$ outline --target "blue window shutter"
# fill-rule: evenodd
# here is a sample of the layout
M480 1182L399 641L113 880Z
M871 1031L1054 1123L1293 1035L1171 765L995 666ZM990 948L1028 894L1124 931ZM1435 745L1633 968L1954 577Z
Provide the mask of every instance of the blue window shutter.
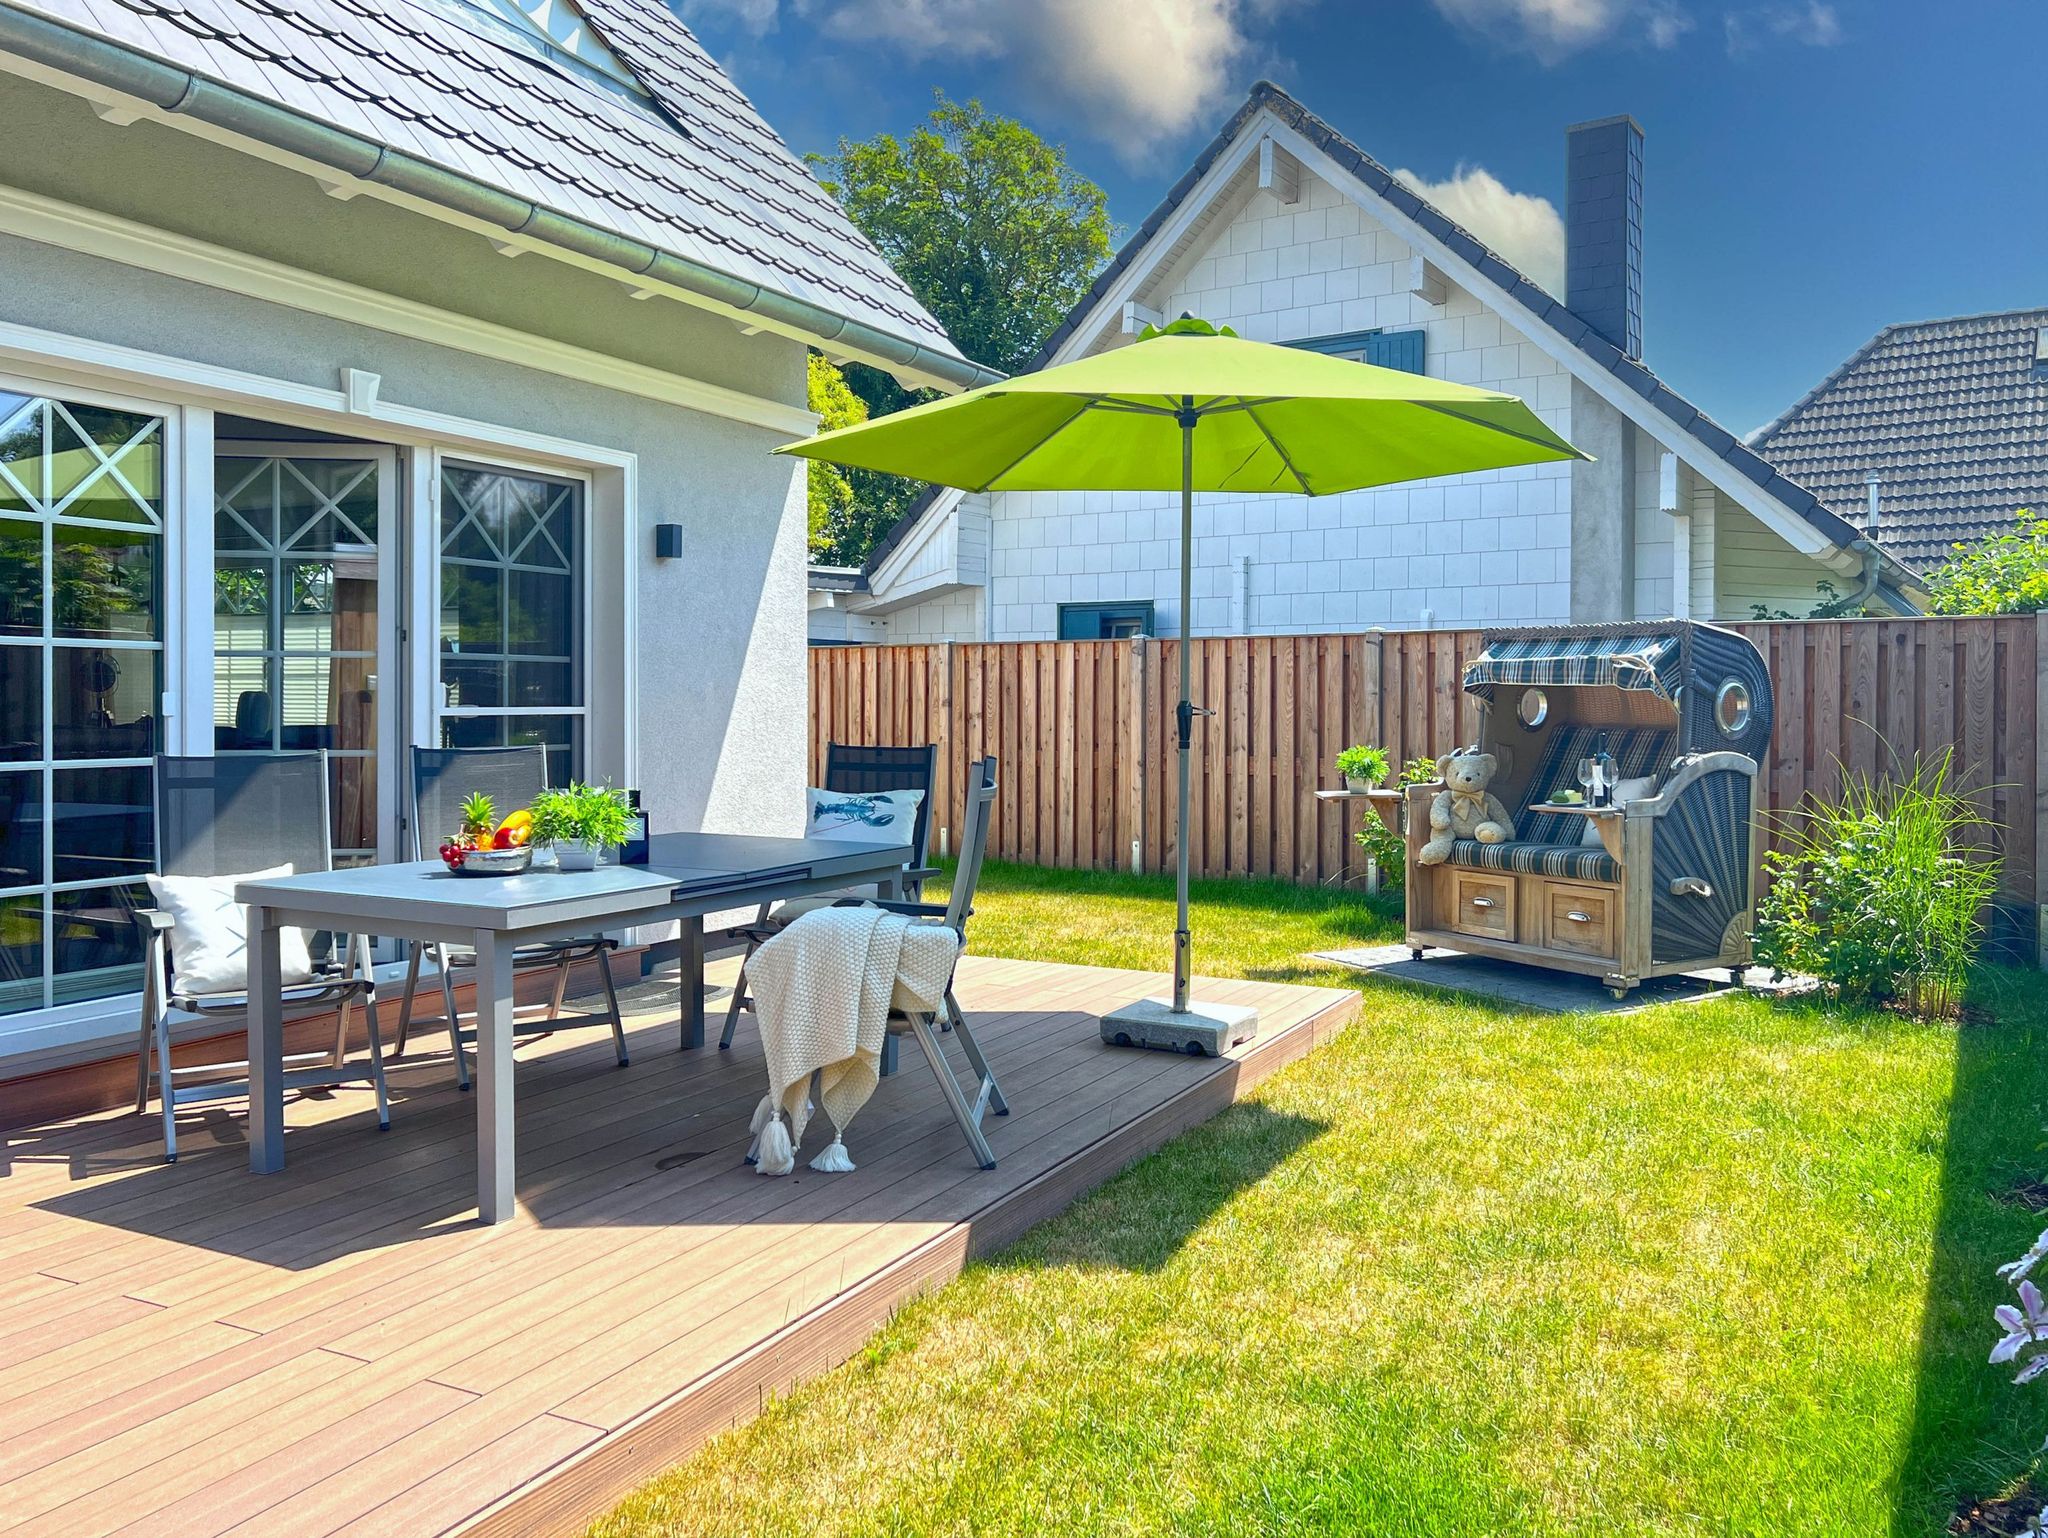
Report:
M1365 339L1366 362L1376 366L1419 374L1425 373L1424 350L1425 330L1418 328L1404 331L1374 333Z

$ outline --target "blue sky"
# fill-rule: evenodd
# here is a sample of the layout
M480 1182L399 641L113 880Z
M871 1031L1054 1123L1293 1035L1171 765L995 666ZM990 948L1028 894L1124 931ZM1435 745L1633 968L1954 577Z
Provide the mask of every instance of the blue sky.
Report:
M1509 251L1536 264L1555 229L1529 196L1562 206L1564 127L1572 121L1630 111L1646 128L1646 359L1677 388L1739 433L1769 421L1885 323L2048 303L2048 169L2040 61L2048 55L2048 6L2037 0L1756 0L883 0L676 0L701 37L799 152L916 124L937 87L1027 121L1108 190L1113 218L1134 229L1259 77L1273 78L1384 163L1458 190Z

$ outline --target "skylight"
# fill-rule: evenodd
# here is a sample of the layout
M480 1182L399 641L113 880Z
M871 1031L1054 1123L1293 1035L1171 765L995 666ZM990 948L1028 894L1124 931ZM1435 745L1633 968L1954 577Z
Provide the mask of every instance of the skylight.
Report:
M513 42L588 77L646 100L648 94L633 74L596 35L570 0L461 0L468 10L497 24L492 31L504 41Z

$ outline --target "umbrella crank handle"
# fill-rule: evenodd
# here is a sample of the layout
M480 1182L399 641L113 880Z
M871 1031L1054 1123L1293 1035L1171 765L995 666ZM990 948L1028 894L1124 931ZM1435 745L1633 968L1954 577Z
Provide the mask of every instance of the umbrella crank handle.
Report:
M1184 750L1191 748L1193 717L1212 717L1215 713L1213 709L1197 706L1186 700L1181 700L1177 707L1178 733L1178 746Z

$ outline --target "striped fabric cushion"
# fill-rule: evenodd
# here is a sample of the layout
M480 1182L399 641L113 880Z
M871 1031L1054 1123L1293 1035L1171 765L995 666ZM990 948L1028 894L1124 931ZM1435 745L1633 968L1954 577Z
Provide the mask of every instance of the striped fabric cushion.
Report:
M1572 844L1554 844L1518 841L1487 845L1474 840L1459 840L1453 843L1449 863L1464 867L1517 872L1588 881L1613 882L1618 880L1617 862L1603 848Z
M1626 728L1572 727L1556 731L1527 789L1528 803L1517 813L1515 828L1518 840L1534 844L1571 844L1581 840L1586 822L1579 814L1546 812L1540 802L1560 789L1578 789L1576 774L1578 761L1599 751L1603 742L1615 760L1618 779L1652 776L1660 780L1676 750L1674 733L1657 727Z

